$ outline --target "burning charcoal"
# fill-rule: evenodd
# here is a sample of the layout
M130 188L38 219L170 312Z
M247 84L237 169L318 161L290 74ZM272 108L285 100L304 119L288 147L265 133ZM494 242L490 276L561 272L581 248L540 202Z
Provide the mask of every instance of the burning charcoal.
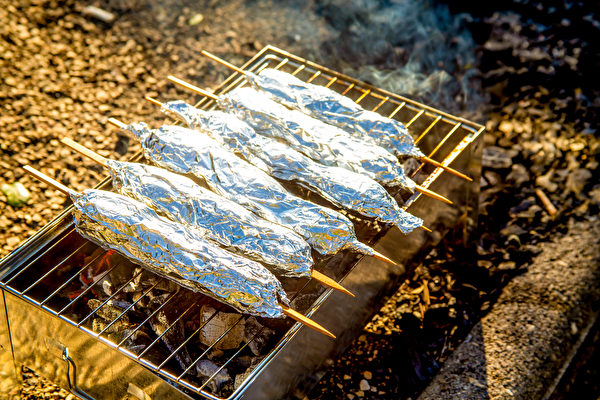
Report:
M261 354L266 345L269 341L275 334L275 331L262 325L253 317L249 317L246 321L244 335L244 340L248 345L253 354L257 356Z
M172 353L176 351L180 343L184 342L185 338L184 331L184 326L182 320L177 321L173 326L169 327L175 320L175 318L171 319L165 311L161 310L150 320L150 324L155 334L159 336L162 335L161 340L167 349ZM183 370L187 369L191 365L193 361L187 350L187 347L183 347L176 352L173 356Z
M214 393L218 392L223 386L232 380L228 373L226 368L224 368L219 371L220 367L211 361L202 359L196 364L196 368L200 376L207 378L212 378L208 384L208 388ZM212 376L216 373L216 376Z
M224 350L238 348L244 337L244 320L238 321L240 318L240 314L219 312L213 317L212 317L216 310L212 306L205 305L201 308L200 315L200 324L208 322L200 332L200 341L205 345L210 346L218 340L221 335L234 325L235 325L219 342L215 344L214 348Z

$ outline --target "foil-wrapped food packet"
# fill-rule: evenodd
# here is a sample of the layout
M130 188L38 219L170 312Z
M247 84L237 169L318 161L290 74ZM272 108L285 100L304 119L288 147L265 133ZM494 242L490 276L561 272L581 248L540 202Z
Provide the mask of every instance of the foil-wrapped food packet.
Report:
M402 232L407 233L422 225L422 220L401 209L385 189L371 178L342 168L325 166L318 163L278 141L258 134L246 123L233 115L218 111L202 111L180 100L163 104L163 111L180 119L190 127L198 129L200 134L206 134L249 162L274 177L282 180L295 182L301 186L317 193L338 207L347 209L358 214L397 226Z
M258 75L248 72L245 76L252 86L266 93L274 100L288 107L299 110L306 114L322 121L340 128L358 138L371 138L373 141L399 157L404 156L423 157L424 155L414 142L406 127L399 121L385 117L375 112L366 110L349 98L340 94L329 88L304 82L292 75L275 69L268 68L261 71Z
M111 173L113 186L119 193L142 202L156 210L160 214L176 222L180 222L194 227L207 239L230 251L266 265L268 269L277 276L294 277L310 277L313 262L310 247L306 241L295 232L285 227L263 219L239 205L200 186L187 177L156 167L144 164L107 160L107 167Z
M145 123L137 123L126 127L140 142L146 158L158 165L177 173L193 175L202 180L213 191L241 205L267 220L286 226L298 233L320 254L334 254L343 249L352 249L368 255L374 254L370 247L358 241L351 221L338 212L302 199L289 193L281 184L261 170L245 161L224 148L216 141L205 135L199 135L193 130L184 127L164 125L159 129L150 129Z
M370 140L363 140L353 137L343 130L311 117L297 110L292 110L272 100L262 92L249 87L238 88L218 97L218 102L221 108L237 116L251 125L259 134L281 140L294 149L320 163L330 166L336 166L348 169L354 172L366 175L385 186L394 187L401 187L413 192L416 185L405 173L397 158L392 154Z
M288 306L289 302L280 283L273 274L260 264L229 252L204 239L196 231L157 215L155 211L142 203L130 198L111 192L90 189L83 192L71 194L74 208L74 220L77 232L102 247L114 250L134 262L139 264L160 275L176 281L185 287L202 293L216 300L229 305L242 313L271 318L280 318L284 316L280 303Z

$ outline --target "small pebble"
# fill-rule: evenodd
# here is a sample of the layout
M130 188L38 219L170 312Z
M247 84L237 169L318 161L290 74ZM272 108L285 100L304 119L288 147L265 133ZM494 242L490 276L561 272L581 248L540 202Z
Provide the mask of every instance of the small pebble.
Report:
M370 385L369 385L368 381L363 379L363 380L360 381L360 385L359 385L361 390L364 391L368 391L370 389Z

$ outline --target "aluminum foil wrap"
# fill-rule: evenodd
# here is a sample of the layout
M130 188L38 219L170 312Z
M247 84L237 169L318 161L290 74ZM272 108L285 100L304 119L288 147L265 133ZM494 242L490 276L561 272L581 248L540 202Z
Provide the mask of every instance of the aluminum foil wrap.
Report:
M363 109L359 104L327 87L306 83L292 75L275 69L265 69L258 75L251 73L246 74L248 81L256 88L268 93L274 100L292 108L297 109L313 117L342 129L354 136L362 138L369 137L381 146L398 156L407 156L420 157L425 156L416 145L404 124L399 121L385 117L375 112Z
M229 305L243 313L272 318L284 317L280 304L290 304L279 281L262 265L229 252L205 240L193 230L159 216L153 210L142 203L116 193L98 190L87 190L80 194L72 195L76 229L83 236L103 247L113 249L134 262L142 265L158 274L174 280L186 287L204 294Z
M175 114L190 127L195 128L208 135L268 174L282 180L295 182L299 185L317 193L338 207L347 209L364 216L397 226L402 232L407 233L422 225L423 221L398 207L396 202L383 187L370 178L339 167L328 167L318 163L278 141L258 134L246 123L233 115L217 111L203 111L181 101L166 103L162 108L171 114Z
M414 182L405 175L402 167L395 156L383 148L370 141L356 139L340 128L324 123L297 110L291 110L282 105L275 102L266 95L249 87L235 89L219 97L219 105L225 110L236 115L241 119L247 122L262 135L277 138L284 141L291 147L316 161L328 166L335 166L348 169L354 172L366 175L386 186L400 186L413 192L415 186Z
M292 230L265 220L237 204L198 185L189 178L160 168L142 164L107 160L107 166L111 173L113 186L119 193L145 203L162 215L174 221L190 225L197 229L202 236L228 250L264 264L277 276L296 277L310 277L313 262L310 247L306 241Z
M299 234L320 254L333 254L345 248L352 248L365 254L372 254L372 249L357 240L351 221L340 213L299 198L287 192L281 184L261 170L255 167L224 148L216 141L196 131L178 126L164 126L159 129L150 129L145 123L131 124L126 128L140 140L145 157L158 165L177 173L190 174L202 179L211 190L239 204L267 220L286 226Z

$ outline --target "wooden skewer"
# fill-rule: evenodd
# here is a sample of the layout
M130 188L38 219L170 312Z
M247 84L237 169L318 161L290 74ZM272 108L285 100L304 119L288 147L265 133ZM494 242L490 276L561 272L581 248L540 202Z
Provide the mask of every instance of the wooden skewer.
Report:
M157 106L161 107L164 105L161 102L149 96L145 96L145 99L150 102Z
M319 324L313 321L302 314L282 304L280 304L284 314L293 319L313 329L314 330L326 335L334 339L337 337Z
M75 192L66 186L59 182L42 173L28 165L23 166L23 168L29 174L52 187L53 187L65 194L68 195L74 194Z
M199 87L187 82L173 76L170 75L166 78L171 82L190 90L198 94L200 94L210 98L216 101L218 97L214 94L206 90L199 88Z
M462 178L469 181L472 181L472 179L466 175L450 167L444 165L426 156L420 157L421 161L429 163L435 166L443 169L449 173ZM246 71L230 63L225 60L220 58L215 55L203 50L201 54L226 67L239 73L243 75L246 74ZM358 103L362 98L362 97L355 101Z
M429 228L423 225L421 225L420 228L430 233L434 232Z
M435 166L443 169L449 173L471 182L473 181L473 179L466 175L450 167L444 165L426 156L424 156L420 158L421 161L429 163Z
M332 333L319 324L296 311L281 303L280 303L283 313L293 319L315 330L332 338L337 338ZM22 168L27 172L36 178L68 195L76 194L76 192L46 175L27 165Z
M395 266L398 266L398 264L389 258L380 253L375 250L373 250L374 254L373 253L373 257L381 261L383 261L391 264Z
M101 165L107 168L107 160L106 158L87 148L69 138L64 138L60 139L62 143L79 153L87 157ZM311 277L325 285L341 292L349 295L355 298L354 294L342 286L334 280L330 278L325 275L318 272L313 269L311 275Z
M69 138L65 137L61 139L62 143L71 148L77 152L87 157L96 162L104 167L107 167L107 160L106 158L76 142Z
M434 192L419 185L416 185L415 188L418 191L423 194L448 204L453 204L453 202L445 197Z
M239 73L241 74L245 74L247 72L240 68L230 63L225 60L218 57L202 49L201 54L225 66L230 69L234 70Z
M355 297L355 295L347 289L342 286L337 282L333 279L319 272L312 268L311 274L311 278L312 278L327 286L353 297Z
M128 125L120 121L115 118L112 117L108 119L108 123L112 124L112 125L121 129L125 129L127 126Z

